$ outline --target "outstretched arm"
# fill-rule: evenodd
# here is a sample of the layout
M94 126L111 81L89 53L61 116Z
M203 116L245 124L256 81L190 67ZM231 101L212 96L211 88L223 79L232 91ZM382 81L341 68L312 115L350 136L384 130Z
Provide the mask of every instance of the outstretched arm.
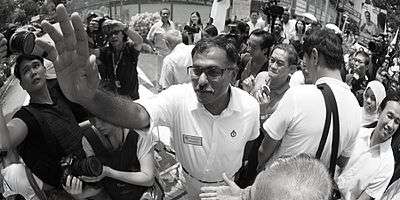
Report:
M65 96L72 101L80 104L86 108L92 113L99 117L116 125L133 129L139 129L149 126L149 116L146 110L138 104L120 97L108 94L99 89L99 75L96 63L96 59L94 55L89 56L88 41L87 34L79 14L74 13L69 17L64 6L61 4L56 7L56 20L60 23L61 32L46 21L42 22L43 29L48 33L54 42L58 53L57 58L53 63L55 67L58 81L61 88Z

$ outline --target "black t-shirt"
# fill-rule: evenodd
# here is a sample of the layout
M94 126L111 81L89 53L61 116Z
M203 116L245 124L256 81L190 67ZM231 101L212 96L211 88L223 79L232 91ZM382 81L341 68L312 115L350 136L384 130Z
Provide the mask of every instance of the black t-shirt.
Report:
M41 119L36 119L32 113L25 108L22 108L12 117L21 119L26 125L28 129L28 133L24 140L18 147L18 152L32 172L47 184L56 187L60 185L60 180L62 173L60 165L61 158L71 154L81 158L85 156L82 146L82 131L77 121L75 116L81 115L84 111L75 112L81 114L74 114L67 99L62 95L58 88L57 88L50 93L54 104L45 104L29 103L29 109L34 110ZM48 128L44 130L43 126ZM41 122L44 121L45 125Z
M139 87L138 78L137 65L140 52L134 48L134 43L130 42L126 42L119 56L115 54L113 48L109 46L100 49L100 55L98 59L101 61L101 65L99 66L99 70L102 80L108 84L107 86L116 91L121 95L129 96L133 99L139 99L138 85ZM118 66L114 74L114 65Z

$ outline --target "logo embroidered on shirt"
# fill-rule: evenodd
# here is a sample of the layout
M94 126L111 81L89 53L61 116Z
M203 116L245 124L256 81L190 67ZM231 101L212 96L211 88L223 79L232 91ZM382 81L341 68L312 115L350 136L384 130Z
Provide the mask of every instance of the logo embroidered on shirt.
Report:
M235 130L234 130L230 133L231 137L235 137L237 134Z

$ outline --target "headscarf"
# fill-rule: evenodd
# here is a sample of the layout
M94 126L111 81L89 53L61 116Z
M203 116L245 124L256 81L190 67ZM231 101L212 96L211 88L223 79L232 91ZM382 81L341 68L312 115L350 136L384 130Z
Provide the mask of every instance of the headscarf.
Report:
M376 101L376 110L373 112L375 113L368 113L363 106L362 111L362 126L368 125L378 120L378 111L380 104L382 101L386 96L386 92L385 88L381 82L375 80L370 82L369 82L363 94L363 97L365 97L366 92L368 89L369 88L371 89L375 97Z

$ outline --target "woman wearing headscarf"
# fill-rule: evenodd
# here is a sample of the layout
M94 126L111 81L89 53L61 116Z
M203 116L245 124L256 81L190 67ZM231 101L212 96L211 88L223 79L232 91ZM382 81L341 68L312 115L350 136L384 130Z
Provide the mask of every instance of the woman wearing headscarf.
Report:
M370 82L369 82L363 95L362 119L362 121L361 125L364 127L373 127L376 122L377 122L378 118L378 108L380 104L386 95L386 93L385 88L381 82L375 80Z

